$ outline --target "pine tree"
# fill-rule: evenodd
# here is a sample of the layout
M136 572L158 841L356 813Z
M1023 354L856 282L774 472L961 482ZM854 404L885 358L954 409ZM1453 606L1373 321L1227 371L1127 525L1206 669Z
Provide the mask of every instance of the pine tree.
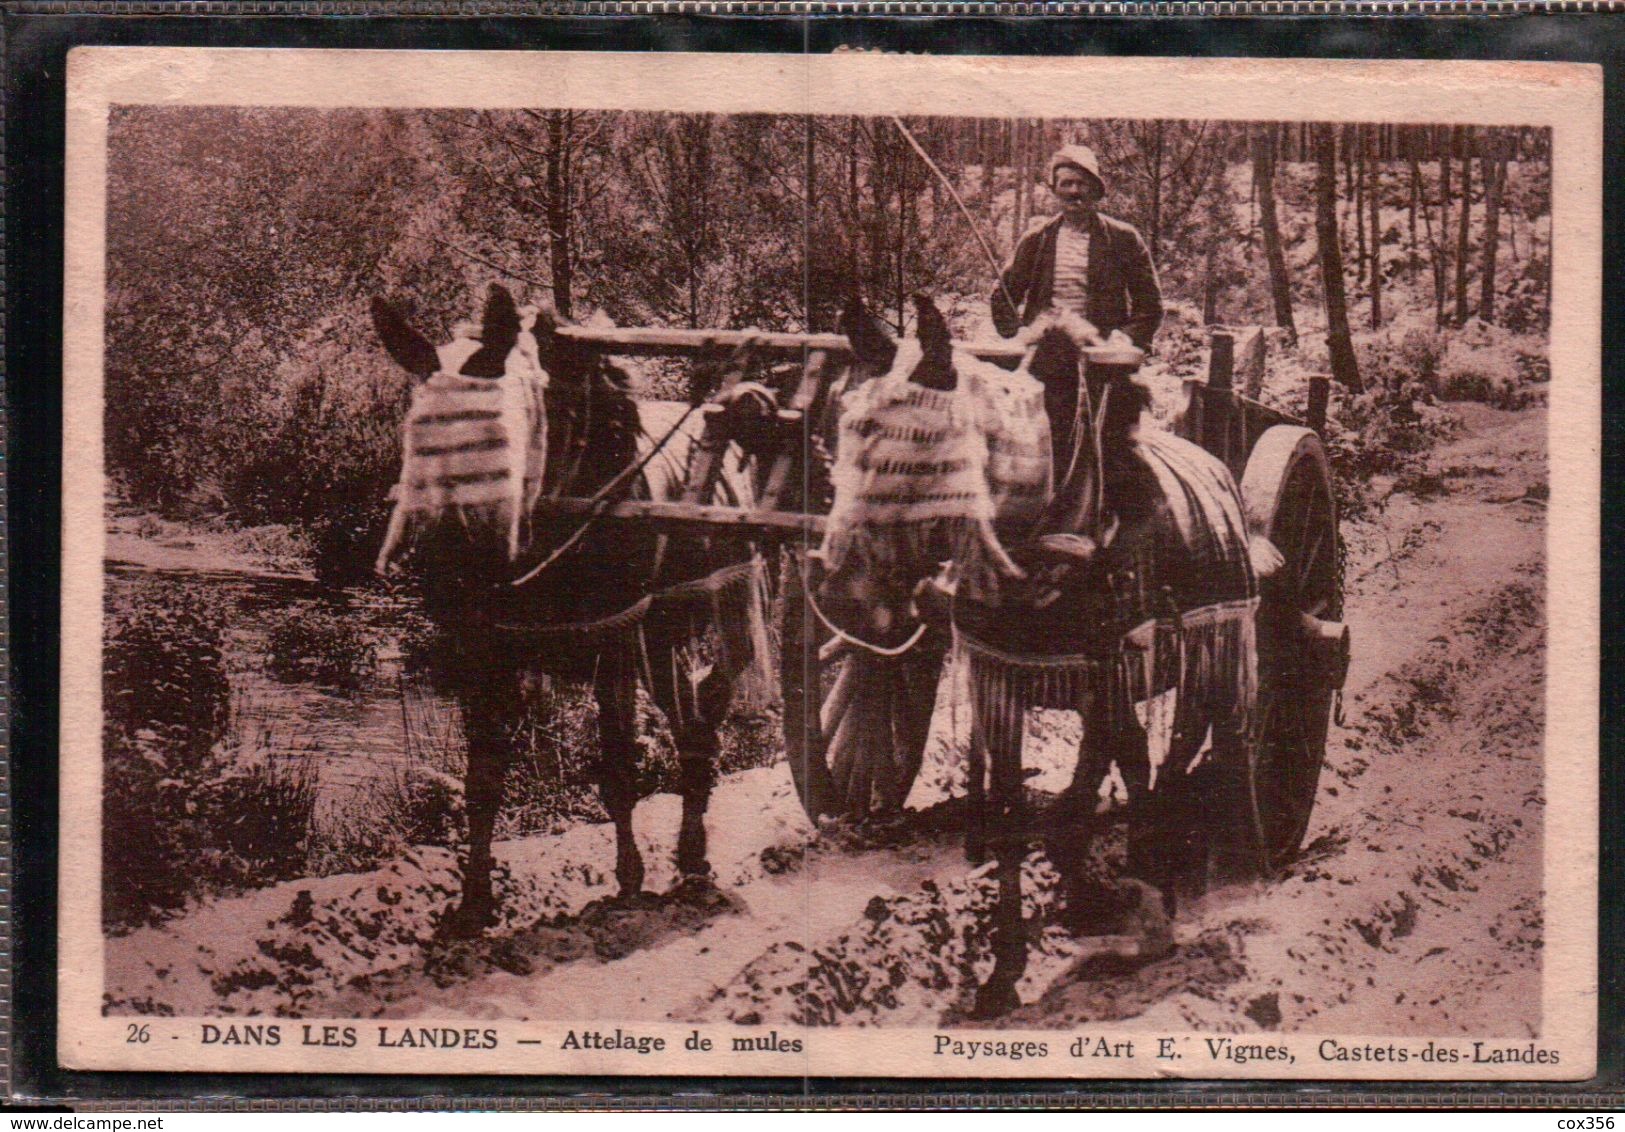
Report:
M1337 150L1336 127L1331 125L1316 126L1316 148L1318 167L1316 190L1316 231L1328 325L1327 338L1333 376L1338 382L1354 392L1363 391L1349 326L1337 216Z
M1272 125L1262 125L1254 129L1251 140L1254 174L1258 197L1258 214L1270 276L1272 300L1276 325L1288 331L1295 343L1297 336L1292 307L1291 288L1282 244L1274 190L1274 179L1277 149L1276 128Z

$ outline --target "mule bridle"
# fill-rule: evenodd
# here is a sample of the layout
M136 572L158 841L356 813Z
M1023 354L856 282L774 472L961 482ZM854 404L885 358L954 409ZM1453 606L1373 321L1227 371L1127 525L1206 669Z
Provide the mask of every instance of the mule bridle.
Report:
M643 456L629 464L589 496L591 508L575 529L538 564L505 585L516 588L530 583L554 565L597 525L610 508L623 497L623 489L636 482L648 466L702 405L692 404ZM611 385L609 378L600 366L594 368L591 378L585 387L585 423L572 443L575 461L568 474L559 480L559 490L551 496L556 499L573 483L585 453L590 434L593 394L592 380Z

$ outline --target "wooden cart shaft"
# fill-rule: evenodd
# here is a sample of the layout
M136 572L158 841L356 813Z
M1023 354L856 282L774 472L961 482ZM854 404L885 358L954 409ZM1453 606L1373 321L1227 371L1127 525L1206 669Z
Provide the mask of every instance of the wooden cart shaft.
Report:
M556 498L544 502L542 508L550 517L595 516L594 524L628 524L666 534L708 533L775 542L822 541L826 517L817 514L708 504L684 501L624 501L607 505L580 498Z

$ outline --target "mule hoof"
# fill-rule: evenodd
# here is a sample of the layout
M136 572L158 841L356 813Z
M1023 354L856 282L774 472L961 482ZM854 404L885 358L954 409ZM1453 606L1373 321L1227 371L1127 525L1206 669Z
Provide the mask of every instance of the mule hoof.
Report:
M713 876L713 871L703 850L697 852L685 853L679 853L676 860L676 870L680 878L700 877L707 878Z
M707 836L703 826L689 826L686 822L679 834L675 862L678 873L683 876L696 875L709 875Z
M436 938L449 940L477 938L483 934L486 929L495 924L497 918L494 909L472 906L465 902L446 913L437 926L435 933Z
M979 988L976 994L972 1017L976 1020L990 1020L1002 1017L1020 1007L1021 1003L1012 983L998 979L991 980Z
M678 878L673 887L673 891L699 887L716 888L714 871L707 862L702 861L695 865L680 866L678 870Z
M635 897L642 893L645 874L644 866L639 858L628 861L623 861L617 866L616 875L620 897Z
M1161 958L1174 949L1173 921L1176 905L1171 886L1161 889L1130 877L1124 883L1137 898L1135 905L1128 918L1128 925L1142 940L1140 953L1149 959Z
M661 900L659 894L638 888L633 890L622 889L613 896L604 898L601 903L602 907L608 910L627 911L656 908Z
M708 871L704 873L682 873L666 895L667 899L692 904L704 904L711 903L722 897L722 892L716 883L714 876Z

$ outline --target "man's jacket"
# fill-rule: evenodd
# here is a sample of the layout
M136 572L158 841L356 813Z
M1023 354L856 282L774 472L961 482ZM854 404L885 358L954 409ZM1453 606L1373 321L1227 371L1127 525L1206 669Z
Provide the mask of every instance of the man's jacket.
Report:
M1148 349L1163 316L1160 288L1148 249L1138 232L1128 223L1096 213L1090 231L1087 317L1104 335L1121 328L1141 349ZM1052 303L1057 243L1062 217L1058 215L1030 229L1022 238L991 300L995 328L1005 337L1013 336L1021 326L1029 324ZM1020 315L1006 299L1005 292L1020 309Z

